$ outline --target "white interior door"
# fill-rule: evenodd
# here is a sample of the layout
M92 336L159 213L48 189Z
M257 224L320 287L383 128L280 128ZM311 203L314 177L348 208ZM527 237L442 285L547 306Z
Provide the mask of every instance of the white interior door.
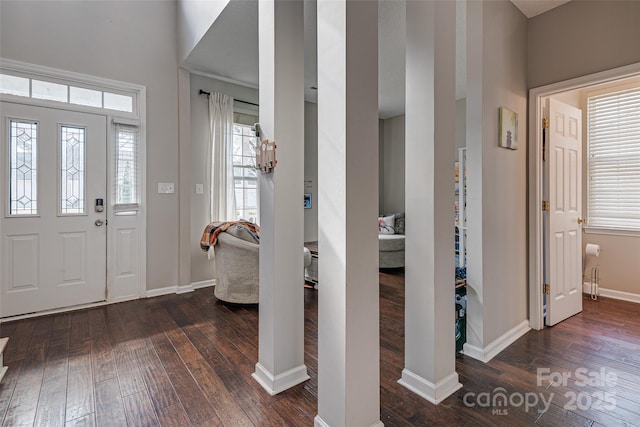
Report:
M582 206L582 141L581 110L552 99L547 99L547 111L549 115L548 143L547 141L548 167L547 193L549 198L548 225L545 238L546 277L545 283L549 284L549 293L547 297L546 325L551 326L582 311L582 240L580 223Z
M17 315L106 300L106 212L96 212L96 199L102 199L104 210L108 205L106 198L106 117L97 115L3 102L0 106L2 118L2 210L0 220L2 284L0 308L2 317Z

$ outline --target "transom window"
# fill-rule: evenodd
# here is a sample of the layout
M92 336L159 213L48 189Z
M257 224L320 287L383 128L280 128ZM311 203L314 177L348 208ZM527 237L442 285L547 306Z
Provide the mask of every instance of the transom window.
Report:
M59 82L14 75L6 73L0 73L0 94L10 95L77 105L129 113L133 113L135 96L90 88L77 86L71 83Z

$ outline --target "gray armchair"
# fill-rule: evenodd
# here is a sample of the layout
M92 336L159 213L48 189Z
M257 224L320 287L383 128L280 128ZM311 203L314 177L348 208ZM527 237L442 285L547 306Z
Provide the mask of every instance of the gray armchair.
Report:
M220 300L233 303L247 304L258 303L259 289L259 244L247 241L224 232L218 235L215 247L215 264L217 276L214 294Z
M217 236L217 242L215 246L215 265L217 276L216 285L214 289L214 295L218 299L226 302L244 304L254 304L259 302L259 244L251 241L244 240L229 233L223 232ZM308 267L311 261L311 256L308 249L304 248L304 268ZM303 276L301 272L301 287L303 284Z

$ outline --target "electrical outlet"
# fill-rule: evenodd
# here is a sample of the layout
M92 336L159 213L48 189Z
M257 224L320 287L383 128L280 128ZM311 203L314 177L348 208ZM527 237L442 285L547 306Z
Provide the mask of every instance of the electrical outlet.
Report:
M174 192L174 183L158 183L158 193L165 194L173 194Z
M204 193L203 188L203 184L196 184L195 189L195 193L199 195L202 195Z

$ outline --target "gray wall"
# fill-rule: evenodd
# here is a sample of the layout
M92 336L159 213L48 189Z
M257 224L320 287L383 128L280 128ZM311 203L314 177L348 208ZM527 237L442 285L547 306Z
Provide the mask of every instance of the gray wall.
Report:
M147 88L147 289L178 285L178 194L157 194L157 182L178 182L177 64L176 55L176 7L174 2L123 2L101 1L81 2L47 1L1 1L0 6L0 53L6 58L143 85Z
M528 25L528 87L532 88L630 64L640 62L640 1L602 1L574 0L550 11L530 19Z
M511 2L507 1L468 2L467 39L467 139L468 273L468 322L467 343L481 350L527 319L527 170L526 158L527 148L526 124L527 100L526 68L527 60L527 19ZM514 151L498 147L498 107L507 107L518 114L518 150Z
M457 161L457 149L466 147L466 98L456 100L456 150L455 157Z
M394 117L382 120L381 133L382 145L379 152L380 158L379 164L382 169L382 179L379 184L379 190L381 202L381 209L380 214L391 214L405 211L405 115Z
M209 186L206 180L207 148L209 135L208 102L207 96L198 94L199 90L204 90L210 92L221 92L245 101L258 103L258 90L251 88L237 85L198 75L192 74L190 91L191 109L191 166L189 171L185 171L192 183L191 196L191 279L193 283L210 280L214 278L213 262L209 260L207 254L200 249L199 242L204 228L209 222ZM204 195L195 194L195 184L204 184ZM243 105L235 103L236 107ZM238 107L233 109L238 111Z
M178 0L176 4L177 10L177 19L178 55L181 64L195 47L231 0L219 0L215 1L201 0Z
M640 62L640 1L589 1L575 0L529 20L528 84L530 88L566 80L634 63ZM585 269L588 275L592 265L597 262L601 267L601 287L614 290L639 294L640 287L640 236L619 236L583 233L583 243L598 243L604 249L599 258L586 260ZM575 105L575 92L574 96L565 97L564 101ZM583 198L586 202L586 189Z
M405 211L405 115L379 120L379 151L380 155L379 168L379 214L387 214ZM456 159L457 157L457 149L466 146L466 99L456 100Z

